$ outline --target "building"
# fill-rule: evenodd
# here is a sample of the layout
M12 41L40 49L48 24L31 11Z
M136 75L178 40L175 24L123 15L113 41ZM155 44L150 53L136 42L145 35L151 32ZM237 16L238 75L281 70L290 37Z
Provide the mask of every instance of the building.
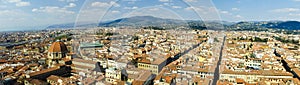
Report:
M67 47L64 43L60 41L57 41L53 43L48 50L48 55L46 63L47 63L48 67L54 67L55 64L65 64L65 60L69 60L71 59L70 56L67 56L68 51Z
M30 79L25 79L24 81L24 85L48 85L48 83L44 81L36 79L32 79L28 78Z
M26 78L39 79L44 80L51 75L56 75L60 76L61 75L65 75L69 73L70 73L71 69L70 71L70 67L63 65L61 66L59 66L53 67L39 71L33 72L27 75L26 74Z
M118 84L118 81L121 81L122 75L122 71L125 71L123 70L119 70L115 68L108 68L110 69L106 69L105 72L105 78L106 82L108 82L112 84Z
M148 70L145 70L136 68L132 68L130 69L126 69L126 75L127 73L126 77L127 81L126 82L133 85L139 85L144 84L142 85L147 85L151 84L152 80L154 79L154 75Z
M85 60L77 58L73 58L75 59L72 59L72 69L76 71L77 72L88 72L97 71L95 68L98 67L99 69L97 70L100 71L99 64L100 66L100 64L94 61L90 60Z
M246 81L244 82L251 83L256 83L262 79L265 78L276 78L280 79L293 78L293 75L290 73L285 72L281 71L269 70L262 70L247 72L239 72L233 71L226 69L220 74L220 80L228 80L230 82L236 82L236 78L242 79Z
M145 70L149 70L154 74L158 74L167 63L167 59L165 58L152 58L149 57L145 58L141 58L138 62L137 64L138 68L145 69Z
M52 85L65 85L63 84L72 85L76 85L76 80L74 79L69 78L65 78L53 75L52 75L47 78L47 82Z

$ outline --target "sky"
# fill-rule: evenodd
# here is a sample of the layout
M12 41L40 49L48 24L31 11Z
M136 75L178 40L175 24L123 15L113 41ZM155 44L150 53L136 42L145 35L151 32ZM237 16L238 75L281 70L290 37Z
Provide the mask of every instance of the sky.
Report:
M42 29L50 25L77 22L97 23L116 19L120 18L136 16L153 16L157 17L166 18L186 20L215 20L235 22L244 21L268 21L279 20L283 21L292 20L300 21L300 0L0 0L0 31L7 30L19 30L38 29Z

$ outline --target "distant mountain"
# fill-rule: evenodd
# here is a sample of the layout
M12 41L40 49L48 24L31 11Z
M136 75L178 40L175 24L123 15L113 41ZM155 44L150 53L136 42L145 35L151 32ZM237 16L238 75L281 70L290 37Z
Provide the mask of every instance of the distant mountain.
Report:
M187 21L183 20L167 19L159 18L151 16L134 16L136 17L123 18L115 20L110 22L104 23L99 23L98 26L102 27L119 26L167 26L174 25L178 26L179 25L183 25L187 23L185 22Z
M194 29L217 29L236 30L266 30L271 28L272 29L277 29L296 30L300 30L300 22L296 21L246 21L240 22L234 23L236 22L218 21L205 21L205 22L198 20L199 21L193 20L187 20L167 19L150 16L135 16L133 17L124 18L98 23L89 23L85 22L77 23L76 27L87 27L85 28L92 27L107 27L126 26L138 27L149 26L153 26L158 27L169 28L171 29L175 27L186 27ZM70 23L66 24L60 24L48 26L47 29L51 29L60 28L58 29L64 28L62 29L69 28L73 28L75 23Z
M57 24L48 26L46 29L63 29L74 28L75 24L75 23L68 23L64 24ZM93 23L83 22L79 22L81 23L77 23L76 22L76 27L97 27L98 25L98 23Z
M250 29L248 30L253 29L261 29L266 28L264 29L268 28L277 29L294 30L300 30L300 22L296 21L263 21L253 22L248 21L244 22L239 22L235 24L231 25L227 25L229 26L226 28L235 29Z
M296 21L288 21L284 22L276 23L273 25L268 27L271 28L276 28L290 30L300 30L300 22Z
M47 29L51 29L60 28L73 28L75 23L69 23L65 24L57 24L48 26Z

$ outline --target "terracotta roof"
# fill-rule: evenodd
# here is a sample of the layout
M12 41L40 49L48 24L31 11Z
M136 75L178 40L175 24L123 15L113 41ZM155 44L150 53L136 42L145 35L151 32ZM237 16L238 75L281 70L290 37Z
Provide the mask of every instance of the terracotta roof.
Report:
M229 74L244 75L256 75L271 76L292 76L290 77L294 76L290 73L283 71L268 70L259 70L257 71L253 70L249 72L241 71L243 72L234 71L227 69L226 69L221 73L224 74Z
M34 85L46 85L48 84L44 81L36 79L32 79L31 78L27 79L24 80L28 80L27 81Z
M240 78L236 78L236 82L239 83L244 83L245 81L244 80Z
M292 68L292 71L295 72L295 73L298 77L300 74L300 70L297 68Z
M143 85L144 83L144 81L142 81L134 80L132 83L132 85Z
M217 85L234 85L228 81L222 81L218 80L217 83Z
M95 80L91 78L85 78L83 81L84 85L90 85L95 82Z
M47 80L56 81L58 81L59 77L54 75L52 75L48 77Z
M93 70L94 68L91 66L79 65L72 64L74 65L71 66L73 66L75 70L79 70L75 68L77 68L89 70Z
M60 67L51 67L53 68L49 68L41 71L37 71L29 74L30 76L34 76L42 74L53 71L60 69Z
M67 53L68 51L67 47L66 46L63 42L57 41L58 42L54 42L50 47L48 51L49 52L58 52Z
M171 83L173 79L175 79L177 75L178 74L172 74L168 75L162 76L163 80L164 78L166 83Z
M72 58L72 62L78 62L82 63L95 65L97 62L95 61L90 60L86 60L78 58L74 58L73 60Z

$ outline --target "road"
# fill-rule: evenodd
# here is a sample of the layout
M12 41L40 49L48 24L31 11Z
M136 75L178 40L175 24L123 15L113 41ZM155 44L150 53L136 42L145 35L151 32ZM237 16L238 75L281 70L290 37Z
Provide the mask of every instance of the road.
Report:
M214 72L214 77L212 85L216 85L218 80L219 80L220 70L219 72L220 68L219 70L222 59L222 52L226 38L226 36L224 36L222 44L220 51L219 59L217 63L217 65Z

